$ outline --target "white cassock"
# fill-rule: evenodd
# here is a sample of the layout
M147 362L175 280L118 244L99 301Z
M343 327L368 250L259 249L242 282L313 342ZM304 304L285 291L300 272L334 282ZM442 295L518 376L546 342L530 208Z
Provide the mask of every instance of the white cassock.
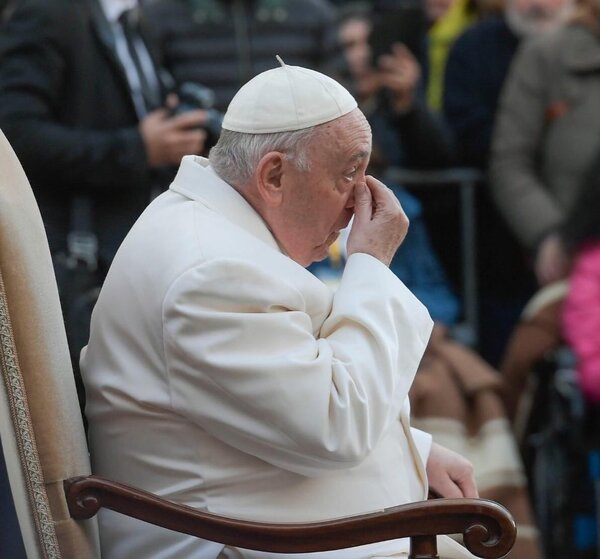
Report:
M274 522L310 521L354 515L426 498L427 488L424 466L430 447L430 435L410 428L407 395L433 326L426 310L384 264L366 254L351 255L336 293L283 253L264 222L243 197L215 174L204 158L185 157L170 190L153 201L127 236L114 261L93 314L89 345L83 350L81 364L86 388L91 452L94 473L143 488L171 500L231 517ZM201 559L222 556L260 558L284 556L237 550L158 528L105 510L99 515L103 559ZM409 549L406 539L332 552L290 556L350 559L392 555ZM459 546L447 541L440 548Z

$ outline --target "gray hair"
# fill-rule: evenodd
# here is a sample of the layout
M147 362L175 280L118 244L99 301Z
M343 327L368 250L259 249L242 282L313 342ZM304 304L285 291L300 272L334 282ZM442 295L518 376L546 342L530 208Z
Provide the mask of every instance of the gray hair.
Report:
M218 175L228 183L237 186L245 185L251 178L263 156L272 151L283 152L289 160L293 161L299 170L307 172L310 168L310 162L308 154L308 147L317 127L311 127L302 130L261 134L254 134L235 132L223 129L216 145L210 150L209 157L210 164Z

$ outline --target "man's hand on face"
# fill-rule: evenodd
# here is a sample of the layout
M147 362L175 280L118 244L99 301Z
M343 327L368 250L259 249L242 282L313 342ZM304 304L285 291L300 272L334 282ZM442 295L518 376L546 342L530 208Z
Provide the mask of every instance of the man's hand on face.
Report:
M476 498L479 496L474 478L473 467L471 463L460 455L440 445L433 442L426 468L430 489L439 496L447 498Z
M394 193L381 182L369 175L366 179L366 183L358 183L355 188L354 222L347 242L348 255L355 253L366 253L378 259L388 266L407 233L409 225L409 221Z

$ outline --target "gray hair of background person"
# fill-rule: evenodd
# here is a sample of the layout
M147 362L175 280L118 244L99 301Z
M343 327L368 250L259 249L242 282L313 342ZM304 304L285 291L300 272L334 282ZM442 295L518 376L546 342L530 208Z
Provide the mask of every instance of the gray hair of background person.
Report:
M211 150L209 156L210 164L219 176L227 182L233 185L239 186L248 182L256 169L263 156L272 151L284 152L287 158L293 161L299 170L307 172L310 168L310 162L308 154L308 147L317 127L312 127L295 131L258 134L241 133L223 129L217 143Z

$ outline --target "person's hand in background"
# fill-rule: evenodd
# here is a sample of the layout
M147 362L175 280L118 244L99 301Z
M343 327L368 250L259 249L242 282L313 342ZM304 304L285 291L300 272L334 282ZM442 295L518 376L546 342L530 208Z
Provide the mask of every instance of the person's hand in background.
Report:
M415 100L418 86L421 75L421 68L415 57L405 45L401 44L395 44L392 48L392 53L380 56L377 62L380 72L380 84L389 90L391 97L391 107L393 111L400 114L409 111Z
M146 115L140 122L139 127L146 149L148 161L151 167L157 167L179 164L183 156L191 154L201 154L208 134L200 128L207 120L206 111L202 110L191 111L172 117L168 108L161 108Z
M535 260L535 272L539 285L542 286L564 279L568 276L571 266L571 259L568 254L563 243L558 234L552 233L543 239L538 248Z

